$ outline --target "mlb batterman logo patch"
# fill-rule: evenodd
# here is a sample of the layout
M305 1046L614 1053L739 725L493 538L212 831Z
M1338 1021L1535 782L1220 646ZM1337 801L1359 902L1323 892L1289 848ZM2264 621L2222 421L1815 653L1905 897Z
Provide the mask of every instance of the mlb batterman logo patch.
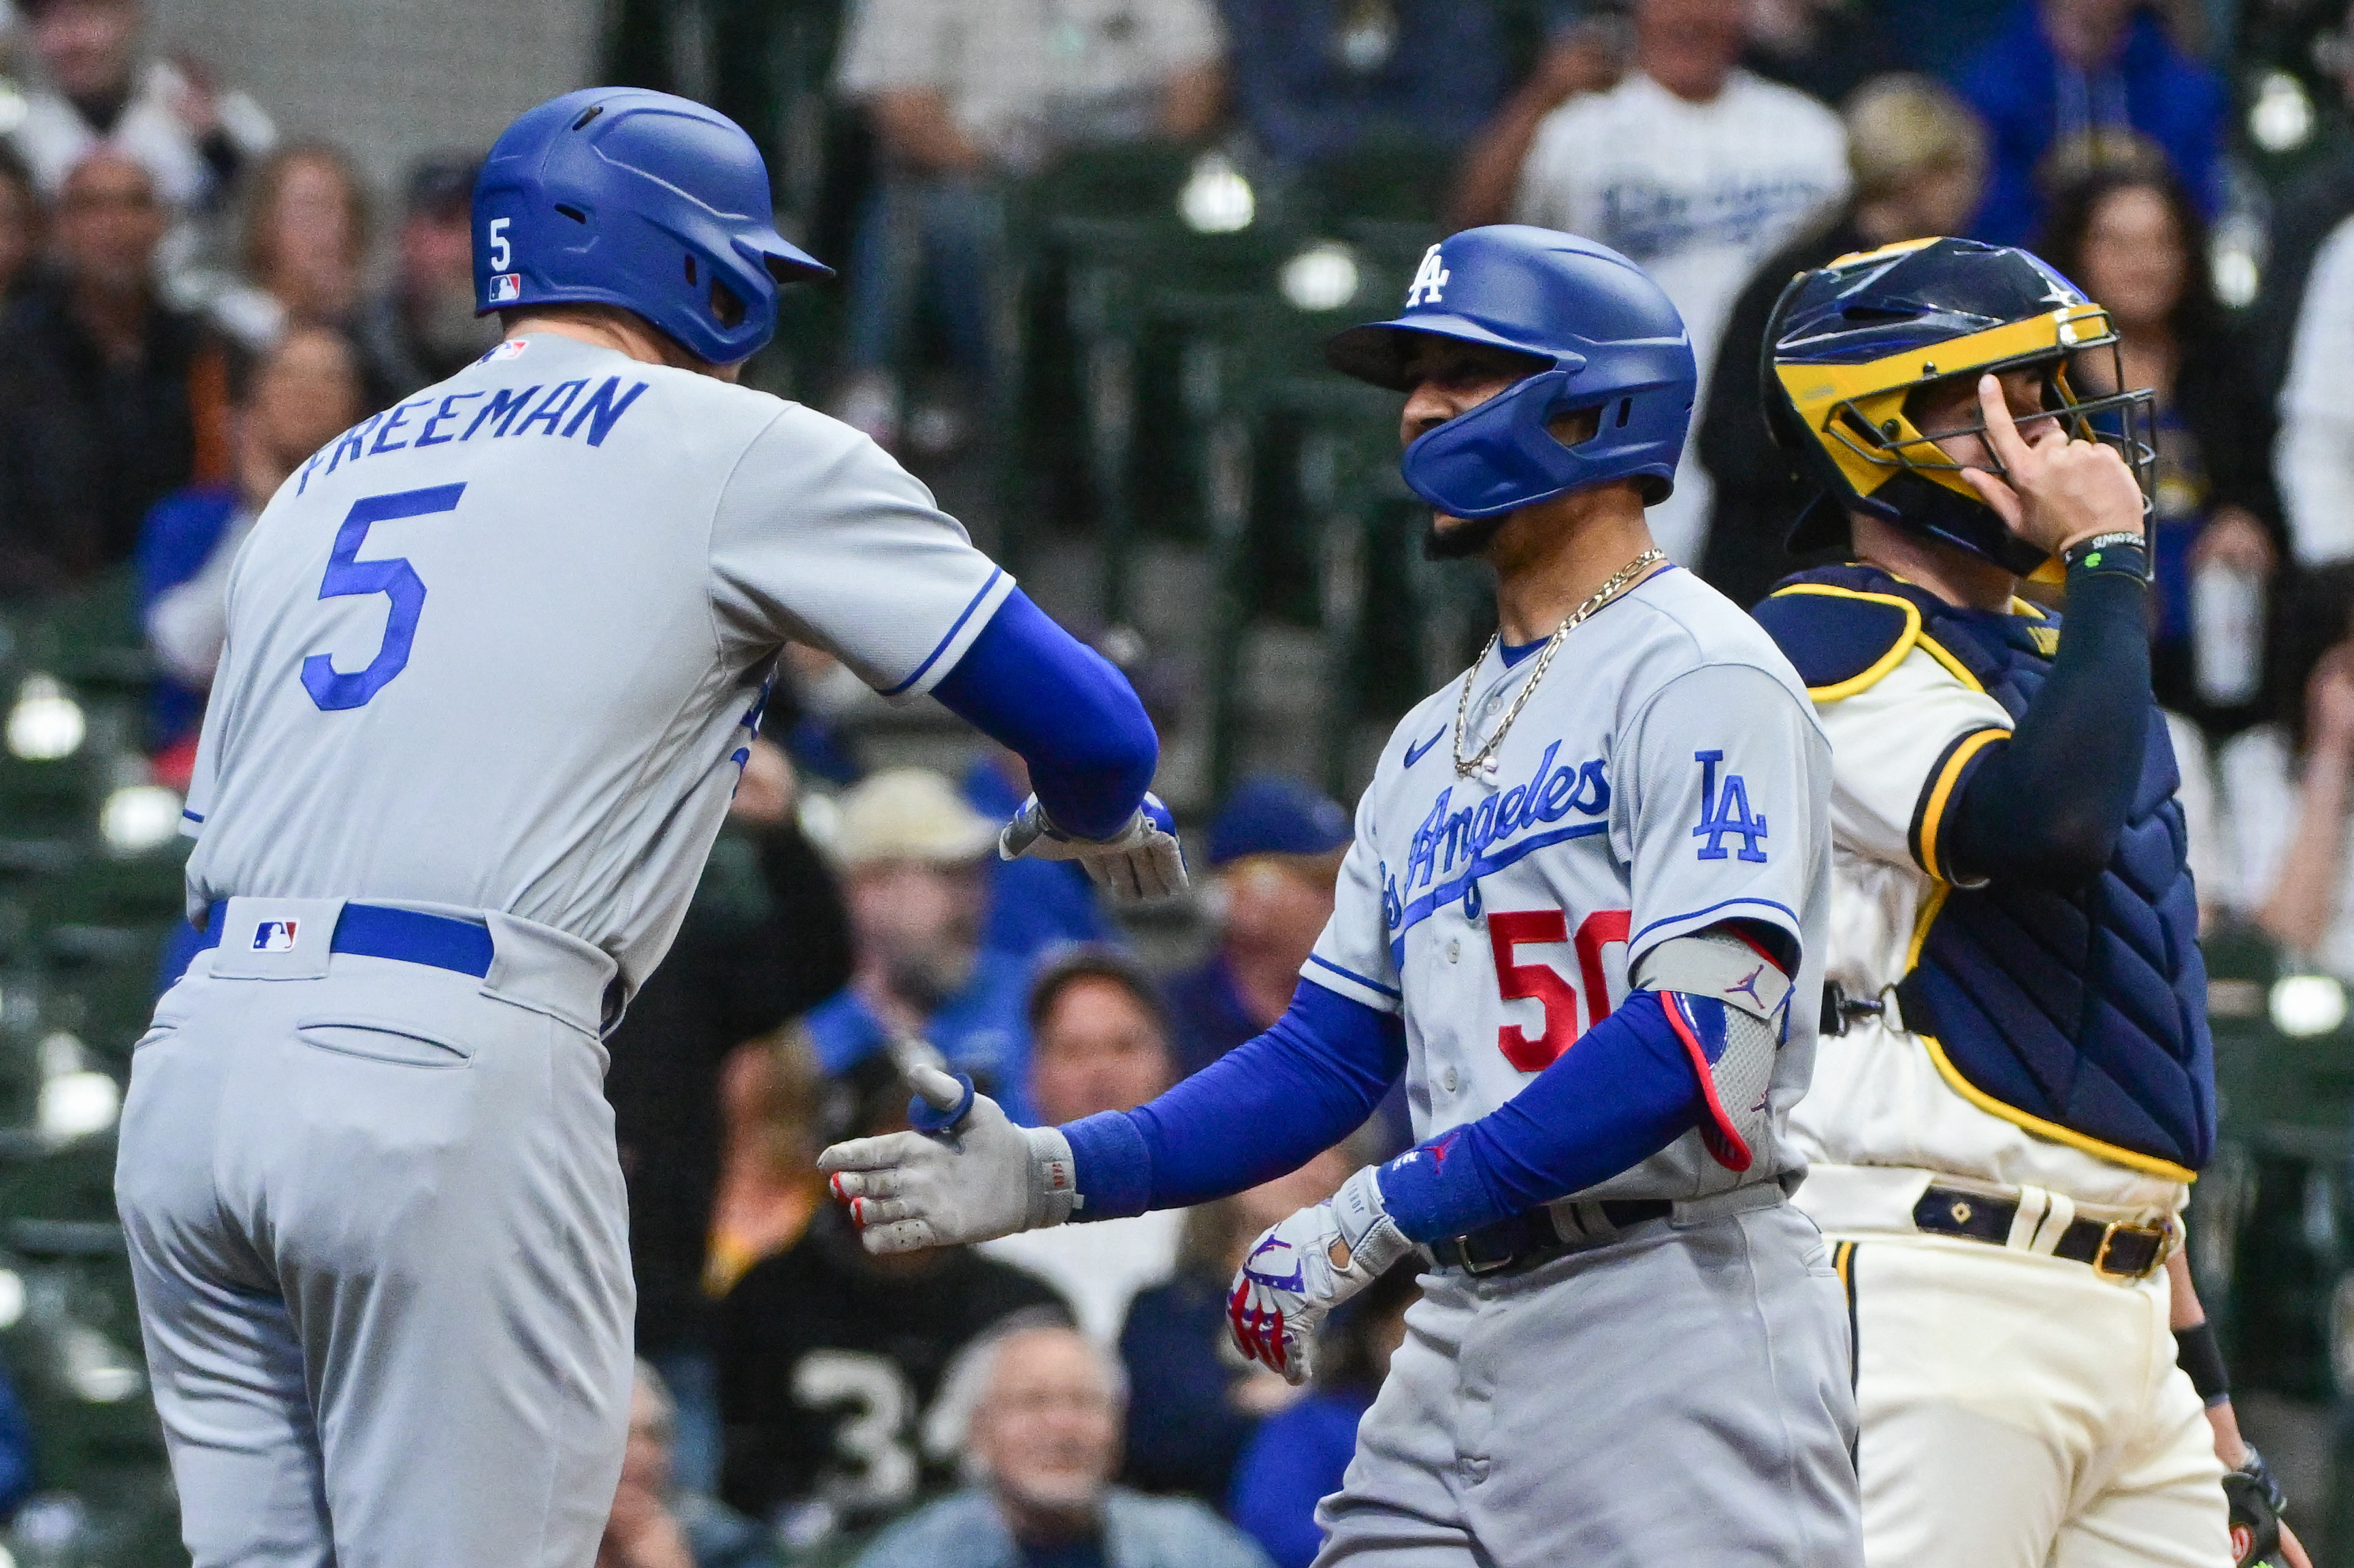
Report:
M281 921L266 921L258 923L251 948L256 951L290 951L295 948L299 922L292 919Z
M520 291L520 274L509 272L493 276L490 281L490 302L494 304L511 302L518 298Z

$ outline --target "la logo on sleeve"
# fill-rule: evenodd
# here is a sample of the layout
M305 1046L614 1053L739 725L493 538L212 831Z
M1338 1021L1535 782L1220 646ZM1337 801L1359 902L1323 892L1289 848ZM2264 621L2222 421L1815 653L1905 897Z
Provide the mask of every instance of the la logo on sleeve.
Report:
M1708 841L1696 853L1701 860L1722 860L1728 857L1723 841L1727 837L1739 837L1744 842L1736 856L1743 862L1764 863L1769 857L1758 845L1768 836L1766 818L1761 813L1753 813L1743 775L1727 771L1719 790L1717 769L1724 756L1721 750L1695 752L1695 759L1702 768L1701 820L1691 835Z

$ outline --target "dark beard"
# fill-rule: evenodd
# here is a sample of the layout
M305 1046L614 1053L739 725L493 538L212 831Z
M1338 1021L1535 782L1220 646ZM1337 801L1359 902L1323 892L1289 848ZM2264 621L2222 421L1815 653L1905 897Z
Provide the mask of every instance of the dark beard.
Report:
M963 990L972 976L978 955L975 947L952 941L933 948L892 957L885 964L886 981L895 994L915 1010L928 1016Z
M1426 560L1439 561L1466 559L1480 556L1512 514L1508 513L1486 519L1458 520L1453 528L1441 532L1435 512L1426 524L1422 543L1423 555Z

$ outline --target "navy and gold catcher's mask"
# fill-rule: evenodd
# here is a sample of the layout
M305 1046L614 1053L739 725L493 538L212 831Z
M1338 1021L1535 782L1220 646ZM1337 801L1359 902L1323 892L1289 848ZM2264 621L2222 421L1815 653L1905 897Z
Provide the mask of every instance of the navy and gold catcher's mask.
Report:
M1859 511L1944 540L2019 575L2055 575L2055 563L2004 526L1933 438L1984 430L1974 400L1967 422L1926 431L1914 423L1915 390L1936 382L2030 367L2040 373L2043 408L2058 417L2070 438L2102 441L2117 449L2138 477L2147 506L2154 478L2155 399L2149 389L2125 390L2117 333L2107 313L2043 261L2025 250L1954 238L1927 238L1850 255L1792 279L1770 320L1761 370L1768 428L1804 481L1822 491L1792 526L1788 546L1800 552L1848 544L1848 513ZM2003 472L1990 450L1983 468Z

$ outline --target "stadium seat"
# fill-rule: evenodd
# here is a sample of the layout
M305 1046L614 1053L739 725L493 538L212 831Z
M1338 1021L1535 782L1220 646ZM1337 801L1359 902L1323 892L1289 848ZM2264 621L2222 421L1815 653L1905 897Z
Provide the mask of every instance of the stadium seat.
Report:
M42 1252L14 1248L0 1252L0 1308L14 1308L0 1326L0 1353L34 1432L38 1492L16 1520L19 1561L145 1568L184 1563L160 1426L150 1401L127 1263L122 1255L118 1234L111 1246ZM26 1550L36 1538L49 1550L37 1556Z
M2289 1037L2273 1026L2266 999L2278 972L2278 957L2264 941L2243 930L2225 930L2203 939L2211 973L2211 1010L2221 1121L2218 1149L2209 1172L2194 1186L2189 1219L2193 1268L2201 1298L2225 1342L2237 1383L2303 1399L2331 1399L2343 1381L2354 1383L2354 1365L2333 1366L2336 1303L2354 1271L2354 1230L2349 1230L2345 1183L2348 1128L2354 1123L2354 1029L2344 1025L2320 1036Z
M1306 183L1319 216L1327 227L1339 227L1352 218L1440 228L1458 161L1456 150L1424 138L1368 136L1348 154L1322 161L1308 172Z

